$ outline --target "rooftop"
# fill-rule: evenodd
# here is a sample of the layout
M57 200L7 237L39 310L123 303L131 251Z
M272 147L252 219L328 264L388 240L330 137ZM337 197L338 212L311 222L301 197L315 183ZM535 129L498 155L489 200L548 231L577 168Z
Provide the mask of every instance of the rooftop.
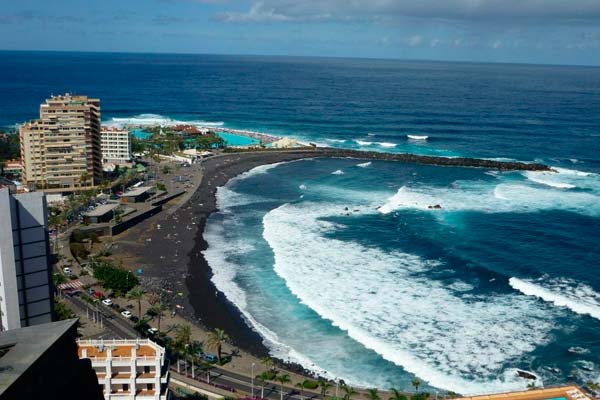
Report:
M112 357L128 358L132 357L133 351L136 346L138 347L136 354L137 357L161 357L164 353L164 348L147 339L134 339L130 340L82 340L78 341L78 356L83 359L83 350L86 350L86 358L95 359L102 359L107 358L109 348L112 352Z
M569 386L540 389L535 389L524 391L512 392L460 398L460 400L553 400L557 399L576 400L593 400L584 391L573 385Z
M135 188L123 193L122 196L125 197L131 197L138 196L145 193L150 190L154 188L153 187L147 186L140 186L142 187Z
M93 210L84 214L85 216L90 217L99 217L104 215L112 211L116 208L120 206L120 204L116 203L106 203L108 204L101 205L97 207Z
M76 324L77 319L70 319L68 320L0 332L0 396L51 347L58 340Z

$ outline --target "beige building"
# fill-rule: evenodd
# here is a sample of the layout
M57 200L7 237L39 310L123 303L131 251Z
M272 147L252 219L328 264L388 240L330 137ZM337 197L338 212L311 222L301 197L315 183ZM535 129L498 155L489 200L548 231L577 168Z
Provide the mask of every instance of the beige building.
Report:
M128 164L131 160L131 143L129 130L107 127L102 127L101 134L101 146L103 162L106 163L111 163L119 165Z
M21 155L24 169L23 182L49 192L65 192L83 190L100 184L102 177L102 162L100 124L100 100L66 94L61 96L53 96L40 106L40 118L22 125L20 129Z
M130 340L78 340L78 354L81 359L91 359L92 367L95 371L106 400L140 400L145 399L166 400L168 396L168 365L165 358L165 349L148 339L134 339Z

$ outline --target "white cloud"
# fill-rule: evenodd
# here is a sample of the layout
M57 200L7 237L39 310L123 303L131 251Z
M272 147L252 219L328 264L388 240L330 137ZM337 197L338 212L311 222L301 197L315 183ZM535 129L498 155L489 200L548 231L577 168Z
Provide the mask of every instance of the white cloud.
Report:
M565 21L600 20L600 0L430 0L266 0L258 0L253 2L250 9L245 12L228 12L221 15L221 19L229 21L292 21L327 20L385 20L401 17L415 17L458 20L480 20L484 19L505 20L519 20L528 19Z
M419 35L415 35L404 39L404 43L410 46L417 46L423 43L423 37Z

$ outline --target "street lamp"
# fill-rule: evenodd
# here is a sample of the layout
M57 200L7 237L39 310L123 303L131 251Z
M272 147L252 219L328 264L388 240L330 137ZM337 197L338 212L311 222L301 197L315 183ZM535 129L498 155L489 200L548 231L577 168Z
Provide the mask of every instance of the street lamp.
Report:
M251 368L251 390L252 394L251 397L254 397L254 371L255 363L252 363Z

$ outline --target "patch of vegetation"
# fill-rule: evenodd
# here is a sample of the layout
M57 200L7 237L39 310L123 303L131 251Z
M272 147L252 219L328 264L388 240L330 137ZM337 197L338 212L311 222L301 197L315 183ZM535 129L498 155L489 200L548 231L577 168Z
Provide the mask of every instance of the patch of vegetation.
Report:
M54 300L54 309L56 316L58 320L64 320L69 319L74 317L74 315L72 311L62 302L56 298Z
M136 286L137 286L139 282L137 277L129 271L114 265L109 262L97 262L93 264L94 277L102 282L104 287L114 291L115 295L120 296L128 292Z
M90 252L89 251L84 244L80 243L73 242L71 243L70 244L70 249L73 256L78 259L85 259L89 256Z
M7 134L5 137L0 131L0 164L4 161L19 158L20 154L19 135L15 134Z

